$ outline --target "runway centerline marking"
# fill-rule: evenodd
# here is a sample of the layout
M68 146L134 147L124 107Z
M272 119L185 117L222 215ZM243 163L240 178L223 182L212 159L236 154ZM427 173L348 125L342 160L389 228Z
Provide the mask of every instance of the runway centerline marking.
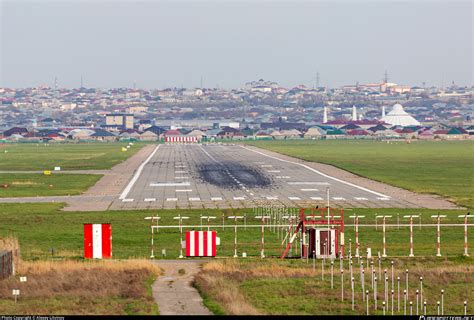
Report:
M181 170L179 171L175 171L175 174L184 174L188 172L186 171Z
M318 189L300 189L301 191L306 192L316 192L320 190Z
M137 171L130 181L121 194L119 198L121 200L125 199L138 179L145 166L151 159L155 154L160 147L162 145L158 145L154 150L139 167Z
M310 167L304 164L299 163L292 161L281 159L277 157L271 156L262 152L250 149L250 148L244 146L240 146L243 148L252 152L260 154L266 157L278 160L283 162L290 163L303 167L313 172L325 177L356 188L379 196L380 197L388 198L388 196L384 194L368 189L346 181L330 176Z

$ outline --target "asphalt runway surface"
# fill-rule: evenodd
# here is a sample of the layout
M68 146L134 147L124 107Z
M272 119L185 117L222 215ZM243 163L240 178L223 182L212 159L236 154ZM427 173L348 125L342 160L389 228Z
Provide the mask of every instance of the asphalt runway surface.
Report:
M327 191L329 187L329 200L332 207L370 207L374 208L393 207L405 208L414 207L411 203L385 195L327 175L305 165L266 154L264 150L257 150L238 145L228 145L168 144L157 146L154 152L142 164L119 197L112 202L111 209L164 209L187 208L247 208L266 205L277 205L294 207L323 206L327 205Z

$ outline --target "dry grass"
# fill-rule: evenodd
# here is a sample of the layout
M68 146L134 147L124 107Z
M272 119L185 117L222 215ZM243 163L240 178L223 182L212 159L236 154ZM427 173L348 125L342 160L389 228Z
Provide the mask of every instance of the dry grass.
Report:
M317 260L315 271L311 264L301 261L286 261L268 260L264 261L250 260L246 261L226 259L219 261L212 261L204 265L202 272L196 277L196 282L201 291L207 296L210 303L215 304L227 314L237 315L256 314L360 314L365 312L365 308L356 308L355 312L351 311L349 301L344 305L340 304L340 290L339 261L335 262L334 267L336 290L330 289L328 281L321 281L321 261ZM407 259L395 260L394 277L400 276L404 286L405 270L409 268L409 277L412 288L417 286L420 276L423 276L426 291L425 296L431 307L435 300L439 300L439 291L444 288L450 294L446 296L446 309L453 313L460 311L464 300L472 301L474 297L471 290L474 285L474 265L469 261L426 259L411 260ZM360 292L360 275L359 266L354 264L354 276L356 280L357 292ZM381 270L387 269L390 276L390 260L384 260ZM350 293L350 284L348 275L344 280L348 296ZM325 269L326 279L329 279L330 267L328 261ZM344 261L345 274L349 275L348 262ZM320 301L317 305L304 303L314 300ZM378 263L374 261L375 270L378 274ZM366 282L370 277L366 268Z
M19 243L17 238L13 236L9 236L2 238L0 236L0 250L12 251L14 265L17 266L20 262L20 250Z
M20 283L15 276L0 283L0 299L11 300L11 290L21 288L20 302L16 309L9 309L15 313L24 313L33 314L44 313L48 314L61 312L67 314L97 314L98 309L96 304L100 301L108 301L105 310L98 312L107 314L142 313L152 312L154 302L147 288L146 283L160 273L160 269L156 265L144 260L131 260L127 261L54 261L22 262L17 269L17 274L28 277L27 283ZM38 306L38 300L45 301L46 306ZM11 305L3 305L8 310ZM58 304L58 299L64 302Z
M206 293L206 295L212 297L213 300L218 301L219 305L222 306L226 314L233 315L257 315L261 314L258 310L249 303L239 289L238 283L234 280L230 280L223 274L215 274L206 272L202 272L195 277L195 282L201 291Z

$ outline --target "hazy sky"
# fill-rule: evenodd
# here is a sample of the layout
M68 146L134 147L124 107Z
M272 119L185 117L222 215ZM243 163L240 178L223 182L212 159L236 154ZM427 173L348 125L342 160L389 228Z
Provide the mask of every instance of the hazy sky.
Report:
M424 81L429 85L447 84L454 80L458 84L471 86L473 71L473 6L471 1L458 2L448 1L277 1L140 1L47 1L1 0L1 45L0 86L15 87L53 85L54 77L58 77L60 87L79 87L82 74L86 87L132 87L134 80L140 88L160 88L166 86L199 87L201 75L205 87L242 87L245 82L261 78L274 81L286 86L301 84L312 86L319 70L321 85L337 86L345 84L381 81L386 68L391 81L402 84L419 85Z

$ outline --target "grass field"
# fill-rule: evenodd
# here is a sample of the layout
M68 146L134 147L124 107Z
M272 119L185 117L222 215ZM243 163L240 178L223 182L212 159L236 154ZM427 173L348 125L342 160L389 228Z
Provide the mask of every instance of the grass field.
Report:
M49 176L38 173L0 173L0 198L5 197L23 197L46 196L51 196L74 195L80 194L96 183L103 175L81 174L53 174Z
M402 142L393 142L389 143L377 141L327 141L289 140L287 141L260 141L250 142L250 144L263 148L305 160L330 164L368 178L417 192L438 194L447 198L462 206L474 209L474 141L441 141L437 142L421 141L415 141L410 144Z
M157 214L161 217L160 225L177 225L173 217L179 214L192 218L184 222L185 225L199 225L199 215L214 215L221 219L223 212L216 210L178 210L79 212L60 212L61 204L0 204L0 236L13 235L19 238L23 260L48 259L53 251L55 257L81 258L83 251L83 223L111 223L113 232L113 257L118 258L142 258L150 256L150 224L143 217ZM401 217L406 214L421 214L423 223L434 222L429 216L438 212L434 210L392 209L359 209L346 212L346 216L355 213L366 215L366 219L360 222L374 224L375 214L393 214L392 223L396 223L397 212L400 217L400 224L408 222ZM409 248L409 231L407 227L387 228L387 252L389 256L407 256ZM176 229L162 229L155 235L156 257L161 257L161 250L166 249L168 259L176 259L179 254L179 233ZM436 227L419 229L415 224L414 244L416 256L434 256L436 252ZM260 227L238 229L238 253L246 252L249 257L259 257L261 234ZM463 251L463 227L443 227L442 232L442 254L449 256L460 256ZM382 233L380 225L376 231L374 227L360 228L360 242L362 250L370 246L374 255L382 249ZM212 228L217 231L222 243L217 252L218 257L233 256L234 227L222 229L220 219L218 219L219 226ZM276 232L271 232L266 229L266 256L280 256L283 250ZM462 211L440 211L450 217L442 222L461 223L464 221L457 217ZM247 223L256 225L260 224L250 209L237 211L236 214L247 214ZM349 246L349 239L352 239L352 250L354 250L355 237L353 227L346 227L345 237L347 250ZM469 243L474 248L474 227L469 227ZM232 226L230 219L225 219L226 226ZM224 212L228 216L234 214L231 210ZM346 223L352 223L352 219L346 217ZM244 222L240 220L239 225L244 227Z
M158 315L158 308L151 294L151 285L160 271L158 267L146 261L103 261L99 262L59 261L41 261L39 262L21 262L18 267L18 275L27 276L27 283L20 283L18 277L12 277L4 281L0 281L0 309L3 314L26 314L97 315ZM13 289L21 289L21 294L16 304L11 294Z
M214 261L204 265L203 270L196 278L195 285L205 297L205 304L216 313L243 315L255 314L278 315L366 315L366 302L362 301L362 280L360 266L354 258L353 265L355 311L352 308L352 296L349 264L347 260L343 262L344 278L342 285L339 259L334 262L333 290L331 287L331 269L329 261L326 261L323 280L322 261L318 261L313 265L313 261L289 260L284 261L268 260L262 261L229 259L221 261ZM469 303L468 314L472 314L474 294L472 290L474 283L474 266L459 258L441 259L413 259L394 259L394 315L404 314L403 299L403 291L405 287L405 270L409 269L409 278L407 315L409 312L409 301L413 301L413 314L416 314L416 289L420 290L419 277L423 276L423 300L427 300L427 314L437 314L436 301L441 300L441 289L445 290L444 305L444 314L463 314L463 303L466 299ZM369 290L369 313L382 315L382 303L384 299L384 281L377 285L377 299L378 309L375 310L374 290L371 286L370 270L365 262L365 284L364 289ZM391 259L383 259L381 266L381 274L384 278L384 269L387 269L389 297L387 314L391 314ZM399 313L397 299L397 276L400 276L401 306ZM378 277L378 263L375 259L375 270ZM341 291L345 299L341 301Z
M10 144L0 145L0 171L13 170L53 170L55 166L60 166L62 170L108 169L126 159L137 152L145 143L136 143L126 152L122 152L121 148L127 146L128 142L115 142L113 143L99 143L55 144Z

